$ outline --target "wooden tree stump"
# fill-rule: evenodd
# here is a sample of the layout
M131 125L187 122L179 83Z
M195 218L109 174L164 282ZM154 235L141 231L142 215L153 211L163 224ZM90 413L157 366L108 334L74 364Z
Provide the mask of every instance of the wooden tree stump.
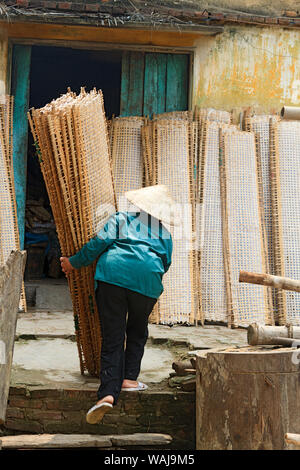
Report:
M294 433L300 433L300 350L291 348L287 349L283 348L279 349L259 346L253 347L249 346L245 348L207 352L197 356L196 418L196 449L201 450L250 450L285 449L286 445L284 437L287 432Z

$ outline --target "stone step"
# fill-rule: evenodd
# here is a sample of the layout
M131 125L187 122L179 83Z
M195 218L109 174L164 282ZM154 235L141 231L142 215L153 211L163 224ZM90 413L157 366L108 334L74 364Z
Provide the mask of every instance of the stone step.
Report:
M172 441L172 437L166 434L150 433L133 433L135 434L115 435L102 435L80 434L51 434L29 435L17 435L1 437L0 444L0 449L4 450L7 449L52 449L83 448L102 448L137 447L168 446Z
M97 391L99 384L99 380L95 378L95 383L82 384L78 387L63 387L34 386L20 386L10 387L9 400L5 423L2 431L4 436L19 434L54 434L106 436L120 436L138 434L160 434L172 436L171 449L195 449L195 392L185 392L175 389L171 389L165 384L156 385L150 384L148 389L140 392L121 392L117 405L105 415L100 423L92 425L86 422L86 412L97 402Z
M27 301L29 307L34 307L37 309L56 310L60 311L67 310L69 311L72 310L72 303L70 294L68 286L66 283L59 280L55 282L52 279L52 282L40 281L33 281L29 281L25 283L25 290Z

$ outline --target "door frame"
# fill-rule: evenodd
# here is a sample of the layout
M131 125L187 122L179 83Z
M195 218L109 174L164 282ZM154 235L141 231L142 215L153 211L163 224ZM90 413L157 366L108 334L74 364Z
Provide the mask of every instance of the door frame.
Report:
M11 94L12 88L12 67L14 58L13 55L13 46L17 45L24 46L37 46L60 47L73 49L92 50L113 50L149 52L176 54L185 54L189 56L189 72L188 95L188 109L191 109L193 98L194 55L196 47L172 47L141 45L136 46L125 44L93 42L72 41L72 40L23 39L8 37L8 48L7 85L7 92ZM19 208L18 218L20 237L20 245L23 250L24 245L25 221L26 187L27 181L27 172L24 179L24 175L16 175L15 182L22 178L22 186L25 192L19 203ZM25 151L27 153L27 144L21 156L22 161L25 161ZM30 76L31 62L30 64L28 86L30 90ZM27 142L28 140L28 120L27 122ZM20 170L19 165L16 165L16 171ZM19 86L17 85L17 91Z
M11 75L12 53L13 45L45 46L52 47L61 47L66 48L96 51L107 50L136 51L145 52L179 54L184 54L189 55L189 72L188 95L188 109L191 110L193 100L194 82L193 76L194 68L194 59L196 47L170 47L162 46L140 45L135 45L119 43L112 43L92 42L67 40L41 39L28 39L26 38L22 39L10 37L8 41L9 52L8 57L9 62L8 67L8 90L11 91Z

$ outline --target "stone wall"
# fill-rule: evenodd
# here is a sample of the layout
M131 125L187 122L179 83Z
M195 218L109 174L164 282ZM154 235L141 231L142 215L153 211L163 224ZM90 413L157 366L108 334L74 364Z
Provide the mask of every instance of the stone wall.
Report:
M94 390L70 389L55 389L16 387L11 387L5 425L3 431L5 435L20 433L31 433L102 434L106 435L111 434L152 433L169 434L174 438L170 448L177 449L195 449L195 393L175 391L146 391L138 393L132 392L122 392L117 406L103 418L102 424L90 425L86 423L85 416L88 409L96 403L96 394Z

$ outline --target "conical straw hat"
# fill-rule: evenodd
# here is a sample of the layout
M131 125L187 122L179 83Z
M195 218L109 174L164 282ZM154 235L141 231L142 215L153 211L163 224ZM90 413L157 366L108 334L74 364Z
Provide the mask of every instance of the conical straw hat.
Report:
M164 185L156 185L154 186L150 186L136 190L129 191L125 193L125 197L133 204L145 212L167 224L172 225L181 225L181 218L178 212L178 207L169 192L167 187Z

